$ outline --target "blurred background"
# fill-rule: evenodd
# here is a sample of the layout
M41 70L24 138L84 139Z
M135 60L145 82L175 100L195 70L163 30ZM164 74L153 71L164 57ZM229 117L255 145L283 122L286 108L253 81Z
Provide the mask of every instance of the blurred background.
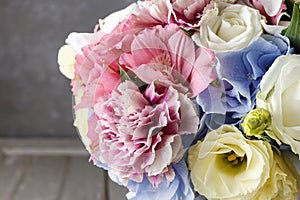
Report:
M58 49L63 45L66 38L70 32L92 32L99 19L132 3L132 0L23 0L0 0L0 61L1 65L0 76L0 200L36 199L51 200L70 199L75 200L116 199L125 199L124 191L109 180L103 170L92 166L73 126L72 101L70 81L61 74L58 69L57 58Z
M63 45L66 38L70 32L93 32L94 27L99 18L103 18L112 12L125 7L130 4L133 0L52 0L48 1L42 0L0 0L0 59L1 63L0 80L0 137L77 137L75 130L72 125L72 108L70 86L70 81L63 76L58 70L57 57L58 49Z

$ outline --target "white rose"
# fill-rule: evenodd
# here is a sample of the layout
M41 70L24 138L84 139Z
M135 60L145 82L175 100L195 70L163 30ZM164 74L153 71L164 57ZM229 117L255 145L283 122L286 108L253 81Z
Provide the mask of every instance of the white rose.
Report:
M74 66L76 61L75 60L76 52L68 45L64 45L59 49L58 56L58 60L59 68L60 72L68 78L70 79L74 79L75 75L75 70Z
M209 199L218 199L229 200L238 199L243 200L248 199L252 199L257 192L266 182L269 177L269 173L272 166L273 153L270 144L259 140L248 140L243 135L236 127L224 125L216 130L209 132L206 136L203 142L199 142L190 148L188 158L189 168L191 171L191 179L194 186L195 190Z
M268 132L269 136L276 140L290 145L294 153L300 154L300 55L287 55L278 57L264 76L260 84L260 90L257 96L257 107L264 108L270 112L272 119L271 127L272 131Z
M100 32L92 33L81 33L73 32L69 34L65 42L77 53L83 55L82 49L84 46L98 42L105 34L104 33L99 31Z
M67 45L65 45L60 48L58 52L58 60L59 68L60 72L70 79L74 79L75 77L75 72L76 54L80 54L83 55L82 48L83 47L90 44L94 43L100 40L104 33L100 32L94 33L79 33L73 32L68 35L68 36L66 40Z
M195 33L192 37L195 42L199 45L203 46L216 51L220 51L237 50L246 47L257 37L261 35L263 31L261 23L261 16L258 10L249 7L244 5L238 4L230 4L226 3L218 2L215 9L210 10L206 11L206 13L202 18L201 25L199 31Z

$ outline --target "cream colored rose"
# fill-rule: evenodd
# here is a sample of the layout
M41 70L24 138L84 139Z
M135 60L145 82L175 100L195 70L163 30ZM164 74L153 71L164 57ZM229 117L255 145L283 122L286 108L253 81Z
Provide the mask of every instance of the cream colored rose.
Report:
M268 135L280 143L280 141L289 145L290 145L294 153L300 154L300 55L288 55L277 58L265 75L263 77L260 86L260 90L257 96L257 107L266 109L270 112L272 119L271 127L272 132L267 132Z
M299 194L299 189L297 185L297 181L283 159L274 150L273 159L273 163L270 172L270 177L267 181L265 185L259 190L253 199L262 200L260 199L267 200L296 200ZM297 175L299 179L299 174L297 174Z
M262 34L263 31L261 23L261 16L259 11L244 5L238 4L232 4L221 2L217 2L215 9L207 10L205 15L202 18L201 25L199 31L195 33L192 37L195 42L199 45L206 47L215 51L221 51L236 50L241 49L248 46L248 44Z
M66 45L62 46L59 50L58 55L58 59L59 69L66 77L70 79L74 79L75 77L75 72L76 54L80 54L83 55L82 48L87 45L94 43L100 40L100 38L105 34L101 32L91 33L79 33L73 32L68 35L68 36L66 40Z
M75 73L75 60L76 52L68 45L63 45L65 46L61 47L58 53L58 60L59 68L60 72L68 78L70 79L74 79Z
M252 199L258 190L263 187L269 177L270 168L272 167L272 150L270 144L259 140L247 140L238 129L233 126L224 125L216 130L209 132L206 136L203 142L199 142L190 148L188 159L189 168L191 171L191 179L196 191L203 195L208 199L218 199L229 200L238 199L243 200L248 199Z

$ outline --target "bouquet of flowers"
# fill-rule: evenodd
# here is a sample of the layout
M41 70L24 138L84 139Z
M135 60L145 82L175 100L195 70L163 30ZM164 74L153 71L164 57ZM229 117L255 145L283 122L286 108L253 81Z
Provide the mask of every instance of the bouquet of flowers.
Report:
M92 33L71 33L66 40L66 44L59 50L58 57L61 72L71 80L72 92L74 96L74 123L90 156L90 160L97 166L105 169L113 181L128 188L127 198L132 200L139 199L186 199L297 199L299 195L300 181L300 54L300 2L276 0L146 0L137 2L100 20Z

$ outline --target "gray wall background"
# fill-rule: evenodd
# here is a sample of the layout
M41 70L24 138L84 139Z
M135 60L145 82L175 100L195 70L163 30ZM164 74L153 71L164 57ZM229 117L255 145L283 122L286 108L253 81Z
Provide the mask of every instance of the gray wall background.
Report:
M74 31L81 32L92 32L95 24L97 23L99 18L103 18L112 12L120 9L130 4L134 0L0 0L0 115L0 137L76 137L76 131L73 126L72 107L72 99L70 89L70 82L58 71L57 56L58 49L64 44L65 39L69 33Z

